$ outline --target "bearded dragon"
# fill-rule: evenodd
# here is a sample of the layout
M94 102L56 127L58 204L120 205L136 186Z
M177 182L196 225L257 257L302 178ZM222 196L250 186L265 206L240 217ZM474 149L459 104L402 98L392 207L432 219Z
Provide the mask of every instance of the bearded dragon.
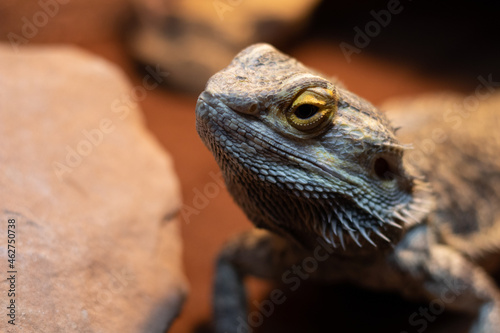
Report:
M292 284L291 270L295 272L294 278L307 275L309 279L323 282L348 281L363 287L384 291L396 291L409 299L420 300L447 299L446 309L470 314L475 318L469 332L500 332L500 292L488 273L490 258L500 257L500 199L500 118L491 107L480 108L458 127L452 106L415 115L404 138L411 143L432 140L433 151L417 151L410 144L402 144L386 115L368 102L345 89L340 83L311 69L267 44L255 44L241 51L226 68L212 76L198 100L196 110L198 134L217 160L230 194L257 228L232 240L223 248L217 261L214 291L214 313L217 332L252 332L247 316L244 277L250 275Z

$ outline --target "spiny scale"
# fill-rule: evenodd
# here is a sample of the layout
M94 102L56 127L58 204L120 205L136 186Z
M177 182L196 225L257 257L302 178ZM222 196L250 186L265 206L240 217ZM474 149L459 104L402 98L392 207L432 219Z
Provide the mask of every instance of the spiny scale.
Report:
M343 233L341 227L338 231L338 237L340 241L341 245L344 250L346 249L344 240L343 235Z
M380 230L376 228L372 228L372 231L376 234L381 238L389 243L391 243L390 239L389 239L381 232L380 231Z
M352 229L348 230L349 234L351 237L359 247L362 247L361 243L359 242L358 238Z
M400 212L396 210L396 211L393 212L393 216L397 218L406 224L410 224L410 222L404 217L399 213Z
M406 209L402 209L401 212L401 213L405 215L409 218L413 220L414 222L418 223L421 221L414 216Z
M376 247L376 245L370 238L365 229L361 228L362 229L359 229L361 235L371 244Z
M337 207L332 209L332 213L327 216L329 216L326 223L322 223L321 234L326 241L336 247L335 237L339 239L340 244L344 250L346 249L344 235L346 231L350 238L355 242L357 246L362 247L359 237L360 235L369 243L375 247L377 247L376 243L371 238L369 233L372 231L379 237L390 244L391 240L384 235L379 229L370 223L370 221L362 221L357 218L353 217L352 213L343 207ZM380 226L388 225L400 229L403 227L390 219L384 219L374 212L371 215L377 218ZM409 223L408 219L396 210L392 215L404 222ZM402 208L401 211L409 214L406 209Z

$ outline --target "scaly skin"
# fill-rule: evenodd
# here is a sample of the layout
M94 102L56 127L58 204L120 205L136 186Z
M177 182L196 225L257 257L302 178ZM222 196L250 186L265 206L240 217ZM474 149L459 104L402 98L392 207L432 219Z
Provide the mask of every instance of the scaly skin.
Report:
M447 308L472 314L477 318L470 332L496 332L500 324L499 293L494 283L482 267L476 264L472 255L443 242L445 229L452 233L455 229L439 227L454 225L452 219L460 216L459 205L445 205L432 189L435 182L446 185L437 194L443 196L450 191L477 190L474 177L463 181L441 181L439 177L429 177L444 159L433 157L434 164L426 168L405 158L411 146L401 144L396 137L394 129L384 115L371 104L346 90L336 83L265 44L256 44L240 52L229 66L212 77L200 97L196 108L198 133L215 157L223 173L228 189L239 206L259 229L245 234L229 243L222 251L217 264L214 299L216 332L246 332L246 298L242 279L246 274L287 282L286 270L312 260L317 263L309 278L325 281L347 280L369 288L398 291L408 298L433 300L454 285L456 293ZM489 209L485 216L493 221L459 221L462 231L465 224L493 226L499 219L498 210ZM499 192L496 184L480 200L498 202ZM466 161L478 166L475 170L482 170L481 153ZM498 165L488 165L488 174L499 179ZM464 153L457 146L454 166L459 164ZM448 201L463 197L459 193ZM464 239L458 236L454 243Z

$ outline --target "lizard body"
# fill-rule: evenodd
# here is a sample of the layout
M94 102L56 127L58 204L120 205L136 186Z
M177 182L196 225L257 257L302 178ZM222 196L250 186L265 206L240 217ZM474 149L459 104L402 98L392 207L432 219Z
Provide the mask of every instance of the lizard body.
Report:
M469 106L466 97L442 94L442 96L423 99L419 102L406 102L404 107L400 106L405 112L389 112L389 116L402 127L397 136L402 140L413 143L414 148L406 158L408 162L420 171L431 185L436 199L435 217L432 221L440 241L453 247L474 261L478 261L486 265L493 260L493 256L498 256L500 240L500 206L496 204L500 197L500 160L497 155L500 150L500 137L498 130L500 123L500 115L497 110L500 100L498 95L485 96L485 102ZM488 92L486 86L481 93ZM496 268L488 266L489 270Z
M500 324L499 293L493 281L476 260L488 253L497 254L498 237L481 232L494 229L500 219L500 211L494 203L500 198L498 157L499 137L495 129L500 123L495 113L487 112L488 128L478 129L476 124L464 124L463 129L445 132L431 154L411 159L411 146L400 143L390 122L377 108L320 74L266 44L256 44L240 52L229 66L212 77L199 98L196 111L198 133L217 160L230 193L249 218L259 229L236 238L223 249L217 264L214 301L217 332L237 332L241 327L241 318L246 318L246 299L243 282L244 275L285 280L284 272L294 265L315 258L317 266L310 273L312 278L324 281L348 280L369 288L398 291L412 299L433 299L452 282L462 286L459 296L448 308L477 315L477 320L469 332L496 332ZM472 252L460 245L479 234L489 244ZM423 141L429 133L424 130L407 131L408 138ZM439 123L435 114L426 115L430 125L424 128L434 130ZM483 141L488 134L491 142Z

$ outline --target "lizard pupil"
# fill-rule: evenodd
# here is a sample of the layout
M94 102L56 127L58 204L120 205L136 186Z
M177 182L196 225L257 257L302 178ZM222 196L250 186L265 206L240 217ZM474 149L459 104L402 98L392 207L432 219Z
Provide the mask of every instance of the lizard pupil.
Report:
M317 106L309 104L303 104L296 108L295 112L294 113L297 118L304 120L308 119L315 115L319 110Z

